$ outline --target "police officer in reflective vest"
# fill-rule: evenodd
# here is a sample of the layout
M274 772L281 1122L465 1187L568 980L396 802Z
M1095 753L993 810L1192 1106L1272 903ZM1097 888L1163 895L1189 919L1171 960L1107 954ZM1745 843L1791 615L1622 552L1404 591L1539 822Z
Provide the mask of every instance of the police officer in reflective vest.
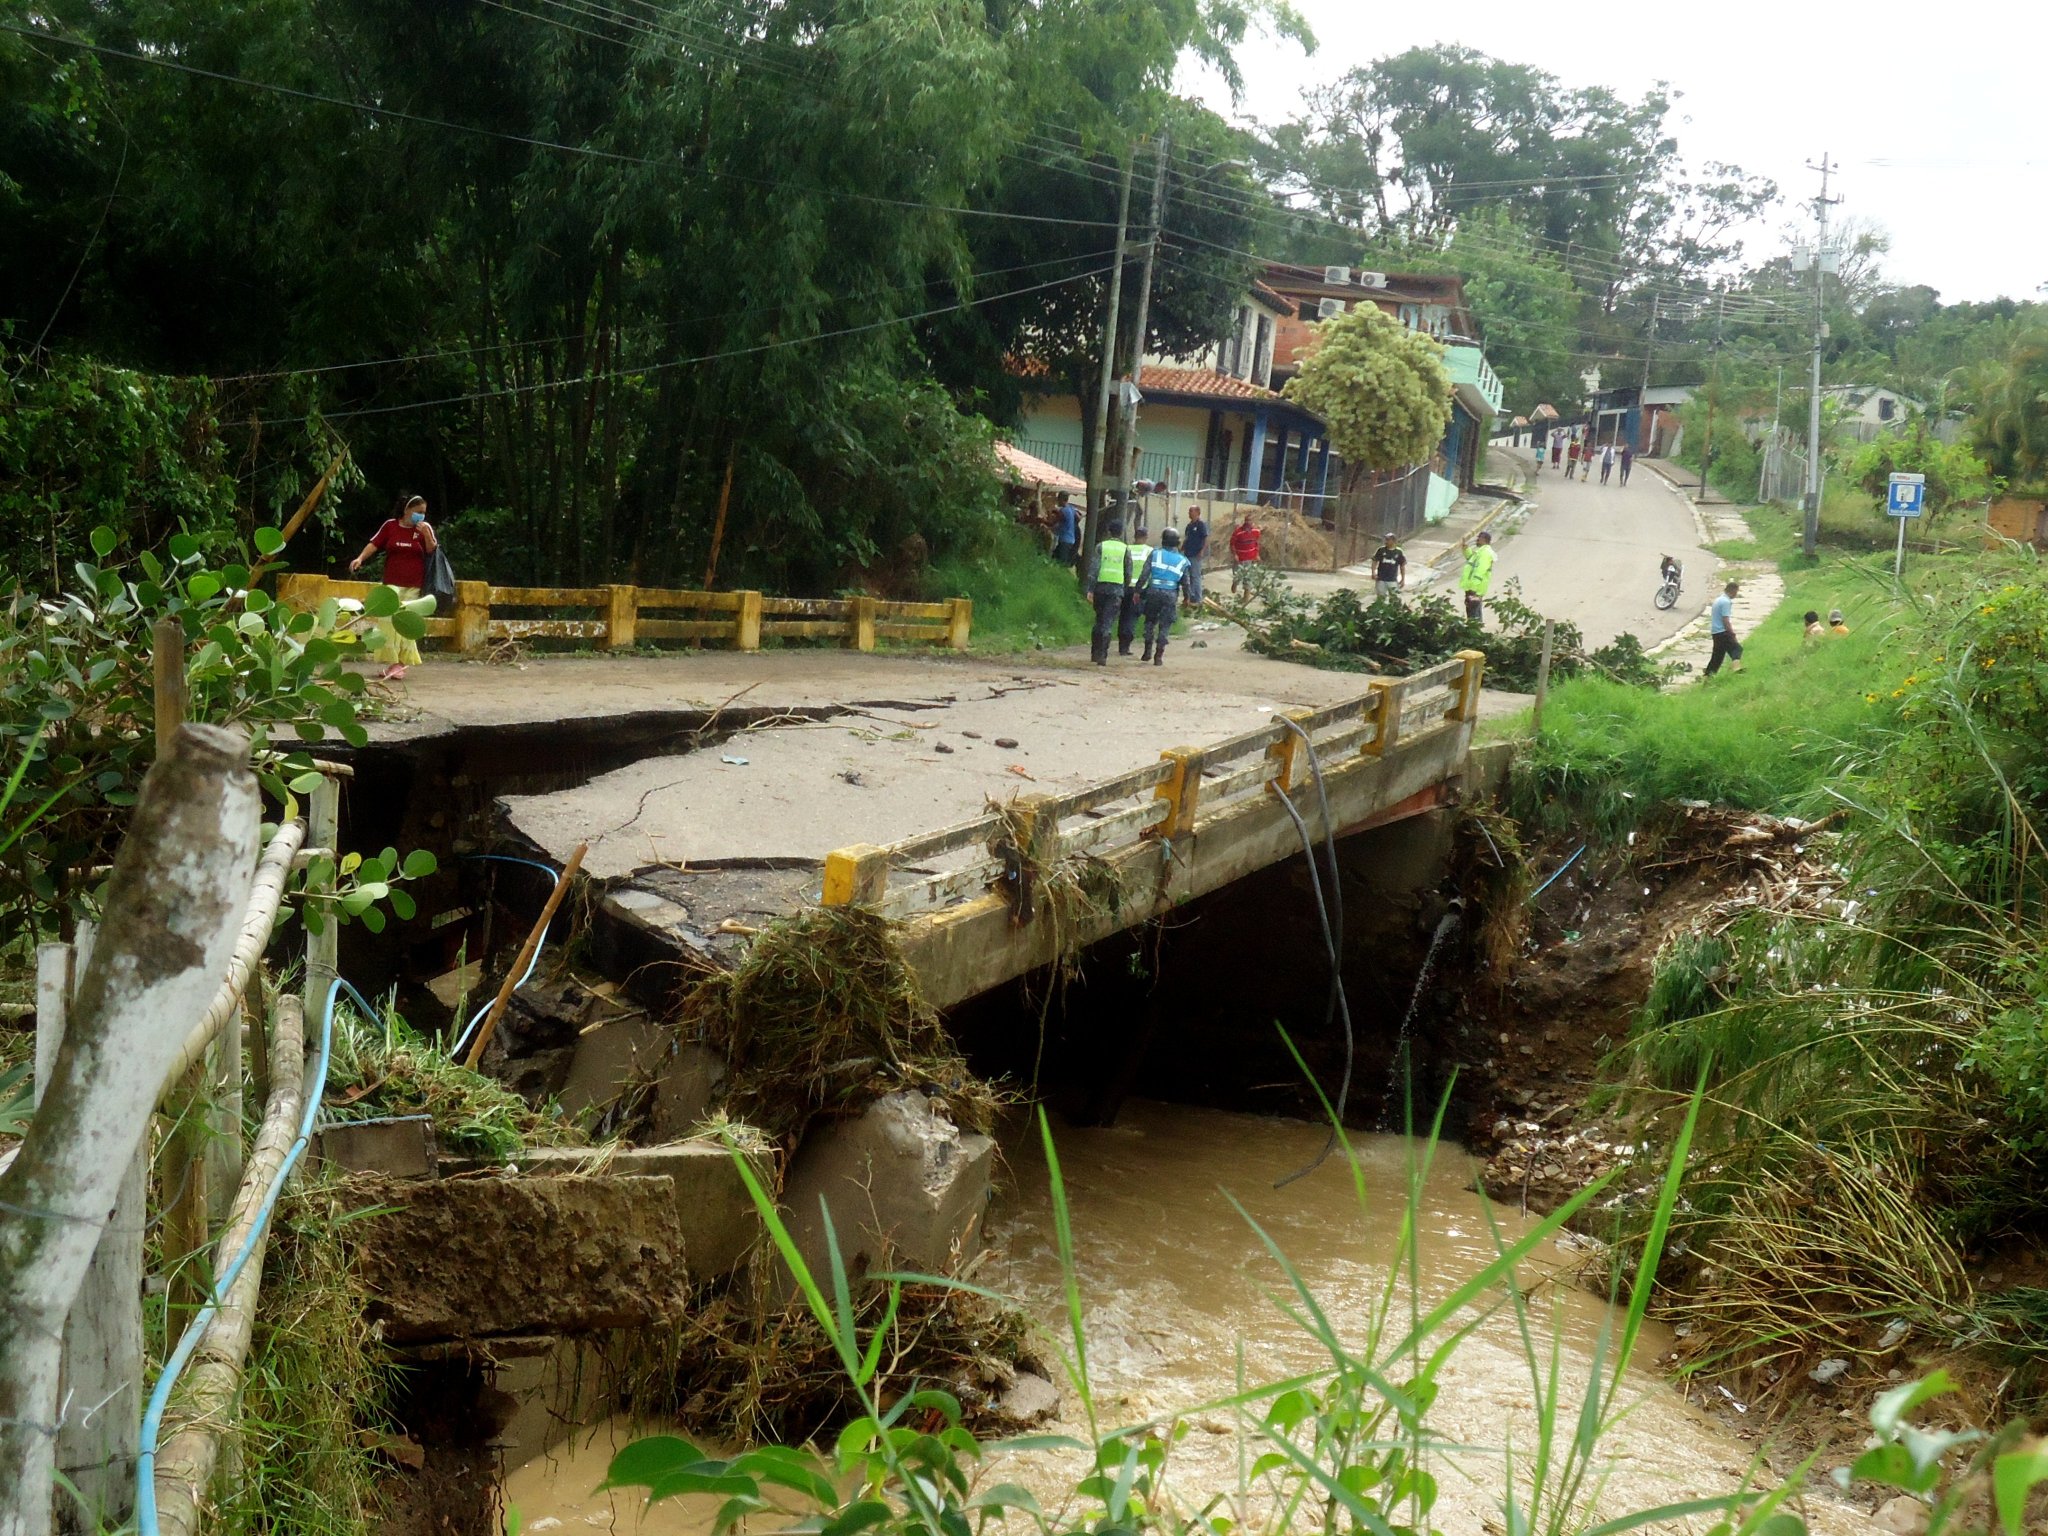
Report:
M1168 528L1161 533L1160 547L1149 554L1139 575L1138 586L1142 596L1144 623L1143 659L1162 666L1169 635L1176 618L1178 599L1186 587L1192 562L1180 550L1179 530Z
M1120 519L1112 518L1106 524L1103 537L1096 547L1095 556L1097 566L1092 586L1095 620L1091 638L1091 658L1097 666L1106 666L1111 639L1124 605L1125 594L1131 583L1130 548L1122 538L1123 526Z

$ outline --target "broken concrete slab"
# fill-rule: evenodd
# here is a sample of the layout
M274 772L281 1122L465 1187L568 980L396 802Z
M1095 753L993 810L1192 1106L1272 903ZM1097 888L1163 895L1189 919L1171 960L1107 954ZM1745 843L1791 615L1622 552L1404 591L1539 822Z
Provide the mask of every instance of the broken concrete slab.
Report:
M313 1136L309 1150L314 1162L349 1174L378 1174L401 1179L431 1179L437 1176L438 1144L431 1116L413 1115L367 1121L338 1123L325 1126Z
M672 1186L684 1264L693 1281L725 1277L737 1269L763 1236L762 1225L728 1148L719 1140L693 1139L652 1147L590 1150L569 1148L532 1149L520 1158L522 1172L545 1175L600 1172L610 1176L668 1180ZM767 1153L750 1154L751 1167L764 1183L772 1178Z
M371 1175L348 1180L340 1192L349 1212L371 1212L347 1223L346 1230L369 1299L365 1313L391 1343L473 1339L508 1334L571 1334L672 1323L682 1316L688 1292L674 1179L618 1176L518 1176L506 1174L421 1182Z
M721 1056L700 1045L683 1044L663 1066L655 1085L656 1093L651 1122L651 1133L663 1144L683 1140L702 1125L724 1100L727 1079L726 1064Z
M573 1117L588 1112L601 1114L631 1090L653 1082L677 1047L674 1028L638 1014L593 1024L578 1037L567 1075L557 1095L564 1110Z
M960 1130L922 1093L899 1092L877 1100L858 1118L815 1126L793 1159L782 1197L787 1223L801 1255L815 1273L826 1273L828 1261L821 1196L848 1269L897 1263L930 1273L949 1273L979 1250L995 1146L990 1137Z

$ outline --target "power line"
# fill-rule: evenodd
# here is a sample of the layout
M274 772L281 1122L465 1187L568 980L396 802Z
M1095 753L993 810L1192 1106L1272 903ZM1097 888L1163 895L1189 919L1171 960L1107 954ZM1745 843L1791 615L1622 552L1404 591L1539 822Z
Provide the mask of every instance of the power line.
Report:
M1106 275L1111 268L1104 267L1066 277L908 314L817 333L629 368L591 372L566 378L478 391L424 401L363 407L291 417L265 419L258 424L265 427L297 425L312 420L338 421L474 403L486 400L537 393L622 378L641 378L676 368L755 355L911 323Z
M296 368L281 368L209 376L216 385L314 376L375 367L385 367L556 345L589 334L580 330L548 337L519 339L355 361ZM1088 254L1063 256L1002 268L977 271L958 276L941 274L917 286L927 289L951 282L962 287L975 281L1076 262L1105 260L1111 253L1107 250ZM648 329L664 332L683 326L736 319L781 308L780 304L761 304L724 312L694 314L650 323ZM882 298L906 285L893 289L824 296L833 303Z
M494 130L196 66L167 56L139 53L0 21L0 31L99 55L171 70L183 74L346 109L370 116L615 163L664 169L677 174L926 212L1075 227L1108 228L1106 221L1028 214L894 198L758 177L686 164L679 159L657 158Z

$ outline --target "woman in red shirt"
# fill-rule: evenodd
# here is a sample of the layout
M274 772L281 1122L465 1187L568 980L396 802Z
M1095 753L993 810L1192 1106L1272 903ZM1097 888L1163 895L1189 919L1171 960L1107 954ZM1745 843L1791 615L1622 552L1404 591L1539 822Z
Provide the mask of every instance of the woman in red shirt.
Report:
M402 497L400 515L386 520L348 569L354 573L379 550L384 553L383 582L397 589L402 599L416 598L424 582L426 557L438 547L437 537L425 518L427 504L423 496ZM404 677L407 666L421 663L416 641L398 634L395 628L379 624L379 641L374 658L387 664L382 676L386 681Z

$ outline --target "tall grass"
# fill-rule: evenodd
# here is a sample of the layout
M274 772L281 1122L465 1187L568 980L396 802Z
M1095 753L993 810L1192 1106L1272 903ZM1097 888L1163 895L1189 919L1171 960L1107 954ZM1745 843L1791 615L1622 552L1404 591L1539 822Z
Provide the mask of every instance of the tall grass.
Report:
M1032 534L1017 526L1003 526L980 553L952 555L933 562L925 577L925 595L932 600L964 595L974 601L973 642L976 650L1011 651L1058 648L1085 642L1092 626L1092 612L1070 569L1053 563Z
M1887 654L1894 628L1894 605L1865 580L1824 568L1788 574L1785 602L1744 638L1746 668L1657 693L1593 678L1572 679L1553 690L1546 706L1543 732L1516 755L1508 809L1525 828L1548 832L1578 831L1606 840L1638 824L1667 803L1691 799L1745 809L1780 812L1810 807L1873 725L1890 718ZM1804 638L1803 611L1844 608L1851 632L1810 643Z

